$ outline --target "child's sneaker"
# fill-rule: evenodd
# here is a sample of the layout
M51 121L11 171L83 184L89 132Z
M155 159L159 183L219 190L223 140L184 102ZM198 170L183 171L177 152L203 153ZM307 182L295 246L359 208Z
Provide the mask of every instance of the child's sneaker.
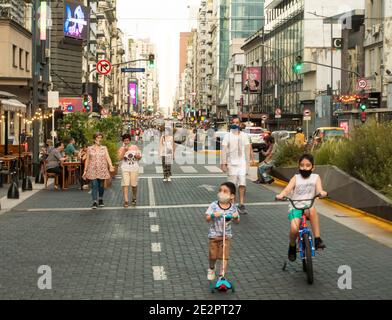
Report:
M326 247L321 238L317 237L319 238L315 238L315 248L316 250L321 249L322 249L322 250L326 248Z
M293 246L289 245L288 256L289 261L293 261L292 262L296 260L296 256L297 252L296 245Z
M207 277L209 281L213 281L214 280L216 276L215 271L215 269L208 268L210 269L208 269L208 273Z

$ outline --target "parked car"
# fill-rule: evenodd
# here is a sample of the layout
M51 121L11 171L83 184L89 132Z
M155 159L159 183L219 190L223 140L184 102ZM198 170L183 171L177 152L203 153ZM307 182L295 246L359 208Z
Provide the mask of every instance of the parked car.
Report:
M281 141L287 140L295 137L296 131L278 130L277 131L273 131L271 135L275 140L277 143Z
M332 138L342 138L347 137L347 136L344 129L339 127L319 127L321 128L317 128L313 134L312 138L312 142L316 140L316 138L320 138L321 142Z
M260 127L245 127L244 132L248 134L252 148L254 151L258 152L263 149L265 145L265 140L264 140L266 133L267 135L267 130Z

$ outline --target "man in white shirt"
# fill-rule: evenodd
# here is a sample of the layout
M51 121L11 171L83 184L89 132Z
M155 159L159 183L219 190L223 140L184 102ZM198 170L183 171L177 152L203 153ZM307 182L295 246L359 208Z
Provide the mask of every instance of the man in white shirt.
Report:
M239 118L233 118L230 128L230 133L225 135L222 143L221 166L222 170L228 173L228 180L236 185L239 190L239 205L238 210L240 214L247 214L244 204L246 189L246 177L252 156L252 150L248 135L245 133L240 131L240 126L241 124Z

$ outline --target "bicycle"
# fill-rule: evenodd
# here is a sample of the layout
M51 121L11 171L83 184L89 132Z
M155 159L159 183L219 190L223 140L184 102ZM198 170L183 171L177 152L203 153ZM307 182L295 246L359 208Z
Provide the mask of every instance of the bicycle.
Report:
M313 266L312 259L315 255L315 250L313 241L313 237L311 232L307 225L307 217L305 212L312 207L316 198L321 198L321 194L316 194L312 199L308 199L294 200L288 197L284 197L282 201L288 201L292 204L293 208L302 211L302 216L297 239L300 256L302 260L303 271L307 273L307 283L312 284L314 279L313 272ZM302 208L297 208L295 202L306 202L310 200L310 205L306 205ZM285 261L282 270L286 271L287 261Z

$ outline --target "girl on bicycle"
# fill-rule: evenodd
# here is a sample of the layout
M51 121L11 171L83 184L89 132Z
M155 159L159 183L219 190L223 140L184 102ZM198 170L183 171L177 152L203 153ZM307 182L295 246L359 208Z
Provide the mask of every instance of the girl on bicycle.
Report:
M327 196L327 192L323 191L321 180L318 174L312 173L314 169L314 159L312 155L308 154L303 154L299 160L299 173L294 176L284 190L280 194L276 196L276 199L282 200L289 195L293 200L311 199L318 194L322 197ZM296 239L298 234L302 216L302 211L293 208L291 204L289 204L289 211L288 215L290 222L290 241L288 253L288 257L290 261L295 261L297 249L296 246ZM325 248L326 247L320 237L320 231L318 215L315 206L313 206L308 210L306 212L307 216L310 216L310 220L315 238L315 246L316 250Z

